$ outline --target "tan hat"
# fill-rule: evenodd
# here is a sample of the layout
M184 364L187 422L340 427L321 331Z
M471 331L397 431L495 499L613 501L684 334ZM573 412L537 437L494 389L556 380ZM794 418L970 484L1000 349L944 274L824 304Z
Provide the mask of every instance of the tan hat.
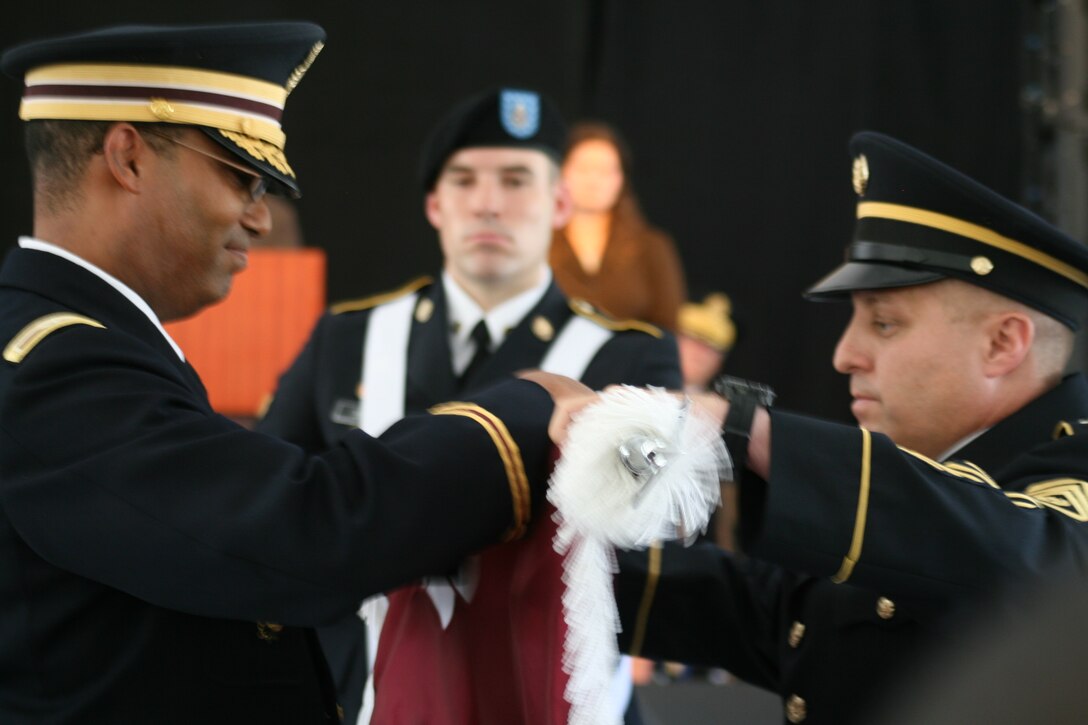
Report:
M708 294L701 303L687 302L681 306L678 317L678 329L681 334L700 340L709 346L724 353L729 351L735 342L736 330L731 315L731 301L727 295L721 292Z

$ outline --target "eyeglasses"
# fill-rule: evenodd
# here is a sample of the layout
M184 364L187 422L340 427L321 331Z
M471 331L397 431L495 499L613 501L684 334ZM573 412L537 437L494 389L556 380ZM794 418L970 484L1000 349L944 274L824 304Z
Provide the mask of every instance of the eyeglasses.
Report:
M146 132L214 160L232 169L235 173L241 186L246 189L253 203L259 201L268 191L269 181L268 177L258 173L239 163L221 157L162 133L151 131Z

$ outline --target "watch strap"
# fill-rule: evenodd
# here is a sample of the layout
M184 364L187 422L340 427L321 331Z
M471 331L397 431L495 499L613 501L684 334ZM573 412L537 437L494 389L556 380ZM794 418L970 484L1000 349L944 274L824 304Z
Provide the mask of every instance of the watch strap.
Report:
M774 391L766 385L730 376L720 376L714 382L713 387L716 392L730 402L729 409L722 426L721 435L732 460L735 477L743 469L747 459L748 448L755 413L757 406L770 407L775 397Z

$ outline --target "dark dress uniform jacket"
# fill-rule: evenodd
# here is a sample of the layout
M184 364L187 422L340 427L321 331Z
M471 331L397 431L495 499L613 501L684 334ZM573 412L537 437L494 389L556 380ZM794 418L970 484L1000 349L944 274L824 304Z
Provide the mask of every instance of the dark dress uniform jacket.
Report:
M200 381L148 319L108 284L80 267L49 253L19 249L9 254L0 273L0 339L9 340L46 314L75 312L98 323L66 325L0 364L0 723L291 723L336 722L332 686L311 627L353 611L360 599L446 566L501 537L513 519L507 474L488 430L466 415L421 416L403 421L377 440L356 432L321 457L308 458L299 447L246 430L211 412ZM504 423L519 450L538 497L543 488L549 445L543 434L552 405L540 387L519 381L477 402ZM428 530L422 542L409 533Z
M257 429L283 438L317 453L341 440L357 424L360 387L362 354L373 298L346 307L363 308L322 316L302 353L280 380L274 401ZM462 397L467 390L489 386L521 370L539 367L555 338L575 313L570 303L553 282L541 299L469 380L457 381L452 370L447 307L441 282L421 288L415 310L426 309L428 314L413 315L408 346L405 394L405 413L420 412L439 402ZM595 390L611 384L654 385L675 389L682 387L675 338L646 324L616 323L598 317L599 322L616 327L616 333L602 346L587 366L581 380ZM358 617L350 616L319 632L336 679L348 720L353 720L366 679L364 627ZM540 329L542 318L549 333L542 337L532 328Z
M969 620L973 607L1009 583L1018 588L1038 584L1041 577L1069 575L1084 579L1088 566L1088 386L1080 375L1071 376L940 463L896 447L884 436L782 412L772 412L771 480L765 484L746 471L741 482L741 539L752 558L736 557L709 546L622 555L617 592L623 625L621 647L651 656L724 667L744 679L782 694L786 720L809 723L872 723L871 710L928 648L950 636ZM649 587L653 603L640 606Z
M360 388L363 346L372 305L362 300L359 310L326 314L320 319L303 351L281 379L273 402L257 429L287 439L311 451L323 451L357 425ZM533 331L533 321L542 318L556 337L575 312L554 282L538 303L506 337L503 343L469 379L459 383L452 370L447 307L441 282L421 289L417 309L428 308L430 313L413 317L408 349L405 394L405 413L421 412L431 406L507 378L519 370L539 367L555 337L544 339ZM616 334L605 343L586 368L581 381L595 390L611 384L655 385L676 389L681 387L678 354L673 336L648 325L637 325L638 329L626 329L630 323L618 323Z

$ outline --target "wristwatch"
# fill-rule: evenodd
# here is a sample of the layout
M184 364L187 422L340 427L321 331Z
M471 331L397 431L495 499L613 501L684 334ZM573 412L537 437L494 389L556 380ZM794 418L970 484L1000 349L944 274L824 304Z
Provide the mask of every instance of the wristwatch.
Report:
M735 476L744 467L746 460L756 406L770 408L775 398L775 394L772 388L763 384L727 375L720 375L713 382L711 388L730 403L729 409L722 426L721 435L732 460Z

